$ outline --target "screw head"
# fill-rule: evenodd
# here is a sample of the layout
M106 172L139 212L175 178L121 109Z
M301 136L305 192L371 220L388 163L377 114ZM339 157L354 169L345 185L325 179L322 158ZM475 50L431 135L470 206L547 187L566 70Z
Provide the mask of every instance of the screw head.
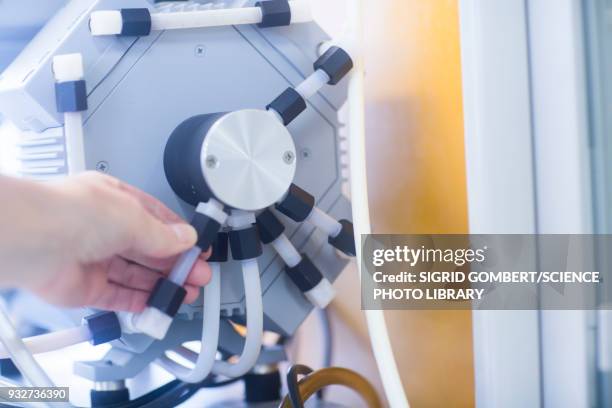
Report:
M101 161L96 164L96 170L103 173L107 173L109 169L109 165L108 162L104 161Z
M294 153L290 151L286 151L283 155L283 161L287 164L291 164L293 163L295 159L295 155Z
M207 155L205 162L207 167L211 169L214 169L218 167L219 166L219 162L215 155L209 155L208 157Z
M204 45L200 44L197 44L194 50L195 57L203 57L205 54L206 49Z

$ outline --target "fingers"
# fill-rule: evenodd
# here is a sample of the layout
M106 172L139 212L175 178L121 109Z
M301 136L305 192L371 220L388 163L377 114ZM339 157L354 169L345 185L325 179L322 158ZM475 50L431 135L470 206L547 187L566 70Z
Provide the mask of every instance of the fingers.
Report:
M212 274L209 264L203 260L199 259L195 264L187 279L186 284L195 286L199 287L207 285L210 281Z
M174 256L186 250L196 244L197 236L195 229L191 225L183 223L169 224L164 223L147 212L143 212L138 205L132 204L123 214L122 226L124 234L129 240L124 252L137 254L145 258L165 258Z
M109 266L108 271L108 280L114 283L130 288L150 292L156 284L157 280L164 275L160 273L137 264L131 263L119 257L115 257Z
M152 196L132 186L117 180L118 182L118 188L135 198L154 216L163 222L171 224L184 222L184 220L158 200Z
M121 255L121 257L131 262L139 264L159 272L165 272L171 270L178 258L178 256L174 256L166 258L156 258L148 256L132 251L129 251Z
M114 311L123 311L137 313L142 312L146 306L146 303L150 293L131 288L127 288L112 282L107 282L102 290L96 294L95 298L87 306L99 309Z
M184 302L184 303L189 304L191 304L195 302L199 296L202 288L191 285L186 285L185 288L187 292Z
M152 291L158 279L166 275L156 271L152 270L141 265L131 263L124 259L116 256L108 265L107 270L108 282L130 289L141 291L148 294ZM193 303L199 295L200 287L205 285L210 281L211 275L210 265L199 259L194 266L189 276L185 286L187 293L185 303Z
M57 206L65 209L58 217L64 228L65 239L61 240L65 247L73 248L73 255L82 263L90 263L104 260L114 255L128 253L140 256L160 259L172 257L194 245L197 238L195 230L183 221L160 202L149 195L108 176L92 173L85 173L65 182L58 190L58 200L64 203Z
M108 279L121 285L147 291L151 291L158 279L167 275L167 271L163 273L138 264L132 263L119 257L115 257L109 264L108 269ZM185 284L199 287L207 285L211 278L211 270L209 265L201 259L197 261L189 275Z
M184 222L183 219L171 210L160 201L147 193L137 188L108 175L96 172L87 172L77 176L93 183L103 183L109 187L124 192L137 200L154 216L166 223L179 223Z

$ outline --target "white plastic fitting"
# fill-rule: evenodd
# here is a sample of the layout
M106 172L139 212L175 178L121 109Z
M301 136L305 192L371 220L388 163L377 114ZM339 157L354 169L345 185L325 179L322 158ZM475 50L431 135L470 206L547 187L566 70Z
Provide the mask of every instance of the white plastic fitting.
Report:
M275 250L283 260L288 267L292 268L301 263L302 257L284 233L276 238L271 244Z
M146 334L154 339L161 340L165 337L174 319L161 311L153 307L147 306L144 311L139 314L134 316L133 321L135 327L137 331Z
M53 58L52 65L52 70L54 75L55 81L60 83L62 82L75 81L83 79L84 74L82 54L75 53L71 54L58 55Z
M329 237L335 237L342 232L342 226L339 222L317 207L315 206L306 220L325 232Z
M222 209L224 208L223 204L216 200L212 198L207 202L203 203L199 203L196 208L196 212L207 216L215 220L222 225L228 220L228 214Z
M123 24L121 12L118 10L102 10L98 11L95 11L90 14L89 27L90 31L93 36L110 35L116 35L121 33Z
M241 229L249 227L256 222L256 219L254 213L240 210L232 210L231 215L228 217L227 222L228 226L234 229Z
M320 69L314 72L309 76L302 81L295 89L304 99L308 99L315 95L324 85L328 83L330 79L329 75L325 72Z
M314 287L308 291L304 292L304 296L315 306L322 309L326 308L331 302L335 298L336 292L332 285L327 279L323 277L319 283Z

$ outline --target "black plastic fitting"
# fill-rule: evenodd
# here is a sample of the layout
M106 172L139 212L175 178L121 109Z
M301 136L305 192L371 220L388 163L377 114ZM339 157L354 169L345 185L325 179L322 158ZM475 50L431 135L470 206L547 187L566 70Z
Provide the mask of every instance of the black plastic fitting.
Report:
M330 77L328 84L333 85L337 84L353 67L353 61L346 51L341 48L336 46L332 46L314 62L314 71L321 69Z
M120 35L123 36L148 36L151 32L151 16L150 11L146 8L125 8L120 10L122 19L122 29Z
M291 24L291 11L289 3L287 0L271 0L269 1L260 1L255 3L255 6L260 8L262 12L262 21L257 25L263 28L267 27L284 26Z
M57 83L55 85L56 107L58 112L62 113L69 112L78 112L88 110L86 87L86 82L82 79L77 81L69 81Z
M280 372L277 370L268 373L262 374L249 373L244 376L243 379L245 386L245 398L246 402L251 404L258 403L273 402L281 399L281 393L282 385Z
M354 235L354 230L353 225L350 221L346 220L340 220L339 222L342 226L340 233L335 237L329 237L328 242L337 249L341 251L347 255L352 257L356 256L355 242Z
M320 271L305 254L301 254L302 259L298 264L293 267L286 267L285 270L289 277L303 293L310 290L320 283L323 278L322 274Z
M215 240L212 245L212 251L210 256L208 260L210 262L226 262L228 259L228 234L224 232L219 232Z
M285 227L279 219L273 214L271 210L267 209L261 213L257 216L256 221L260 236L261 240L264 244L269 244L275 240L285 231Z
M127 404L130 400L130 396L128 388L123 388L118 390L105 391L91 390L90 393L91 405L93 408L100 407L116 406L122 404Z
M275 207L277 210L293 220L297 222L303 222L311 213L315 203L314 197L296 185L292 183L285 198L281 202L276 204Z
M263 252L259 234L257 227L253 223L253 225L245 229L230 231L229 234L229 242L231 249L233 259L238 260L244 260L253 259L259 257Z
M147 305L155 308L159 310L170 317L174 317L177 313L185 298L187 293L184 288L165 278L160 278L156 283L154 288L150 296L147 301Z
M11 378L17 378L22 375L19 370L10 358L0 359L0 376Z
M198 238L196 245L203 251L207 251L210 246L215 242L218 233L222 225L216 220L204 214L198 213L196 212L192 220L191 224L197 232Z
M113 312L102 311L85 317L83 319L92 335L91 344L96 345L103 344L120 338L122 334L120 323L116 314Z
M268 110L272 109L278 113L281 117L285 126L292 122L297 116L307 108L306 102L302 96L293 88L288 88L271 102L266 108Z

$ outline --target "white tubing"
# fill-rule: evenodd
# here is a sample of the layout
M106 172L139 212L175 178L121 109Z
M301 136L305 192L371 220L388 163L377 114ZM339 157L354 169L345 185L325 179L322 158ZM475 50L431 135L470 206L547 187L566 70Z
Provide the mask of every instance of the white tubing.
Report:
M261 284L257 259L242 261L242 269L246 300L247 322L247 332L243 352L236 363L230 363L223 361L216 361L213 367L212 373L219 375L223 375L227 377L239 377L247 373L256 363L261 350L263 330L263 308Z
M86 171L85 158L83 125L81 112L64 112L64 133L66 149L66 154L68 169L68 173L72 175Z
M91 340L91 333L87 326L84 325L68 329L27 338L23 339L23 341L30 353L35 354L48 352L64 348ZM10 358L9 354L4 347L0 347L0 359Z
M319 91L323 86L329 82L330 78L328 74L323 71L324 70L319 69L314 72L309 76L302 81L295 89L304 99L309 99Z
M310 222L318 228L324 231L328 236L332 237L336 237L342 231L342 226L339 222L317 207L313 207L312 211L306 220Z
M120 321L122 325L122 330L133 332L140 332L159 340L163 339L166 335L173 321L173 317L167 315L154 307L148 306L144 311L139 314L135 315L126 314L120 315ZM202 252L199 247L194 246L179 257L169 276L169 280L180 286L184 285L190 273ZM228 217L227 213L223 212L223 204L214 199L211 199L207 202L201 203L196 207L196 212L215 219L219 224L224 225Z
M151 31L213 27L250 24L257 24L262 22L262 11L260 7L244 7L240 8L229 8L209 10L151 13ZM91 13L89 23L91 34L95 36L104 35L119 35L124 27L120 10L99 10ZM309 0L297 0L289 2L291 13L291 24L308 22L313 20Z
M292 268L299 264L302 259L301 255L299 253L290 241L285 234L281 234L278 238L271 243L275 250L283 260L288 267Z
M262 19L262 12L260 7L246 7L242 8L232 8L209 10L180 12L158 13L151 14L151 29L154 31L162 30L196 28L213 27L234 25L255 24L261 23ZM289 2L291 13L291 24L307 22L312 21L312 15L309 2L304 0Z
M195 362L194 368L190 370L172 360L166 356L161 357L160 363L163 367L180 380L189 383L197 383L203 381L210 373L213 367L216 358L219 335L219 328L221 293L220 288L221 272L220 263L211 263L212 277L210 282L204 289L204 310L203 323L201 339L201 350Z
M184 285L185 282L198 259L202 252L201 248L195 246L181 254L175 265L169 275L169 280L176 284L180 286Z
M42 368L36 361L33 356L18 335L14 327L3 308L0 305L0 341L8 352L13 362L31 385L35 387L53 387L54 384Z
M364 39L364 24L363 20L364 0L357 0L352 2L348 8L349 15L347 20L349 42L352 48L343 43L343 47L353 58L355 66L349 80L348 91L349 121L349 139L351 198L357 255L357 270L361 275L361 234L371 234L371 229L368 199L367 179L365 125L364 65L360 47ZM366 310L365 315L372 347L389 406L396 408L409 408L409 404L396 363L383 311L379 310Z
M64 112L64 134L66 149L66 155L69 175L76 174L85 171L85 162L83 122L81 112ZM81 54L67 54L55 56L52 63L52 68L55 80L59 83L73 81L78 81L83 79L84 75L83 59Z
M178 12L156 13L151 15L151 27L152 31L177 29L198 28L261 23L262 17L261 8L257 7L245 7L247 8L224 9Z

